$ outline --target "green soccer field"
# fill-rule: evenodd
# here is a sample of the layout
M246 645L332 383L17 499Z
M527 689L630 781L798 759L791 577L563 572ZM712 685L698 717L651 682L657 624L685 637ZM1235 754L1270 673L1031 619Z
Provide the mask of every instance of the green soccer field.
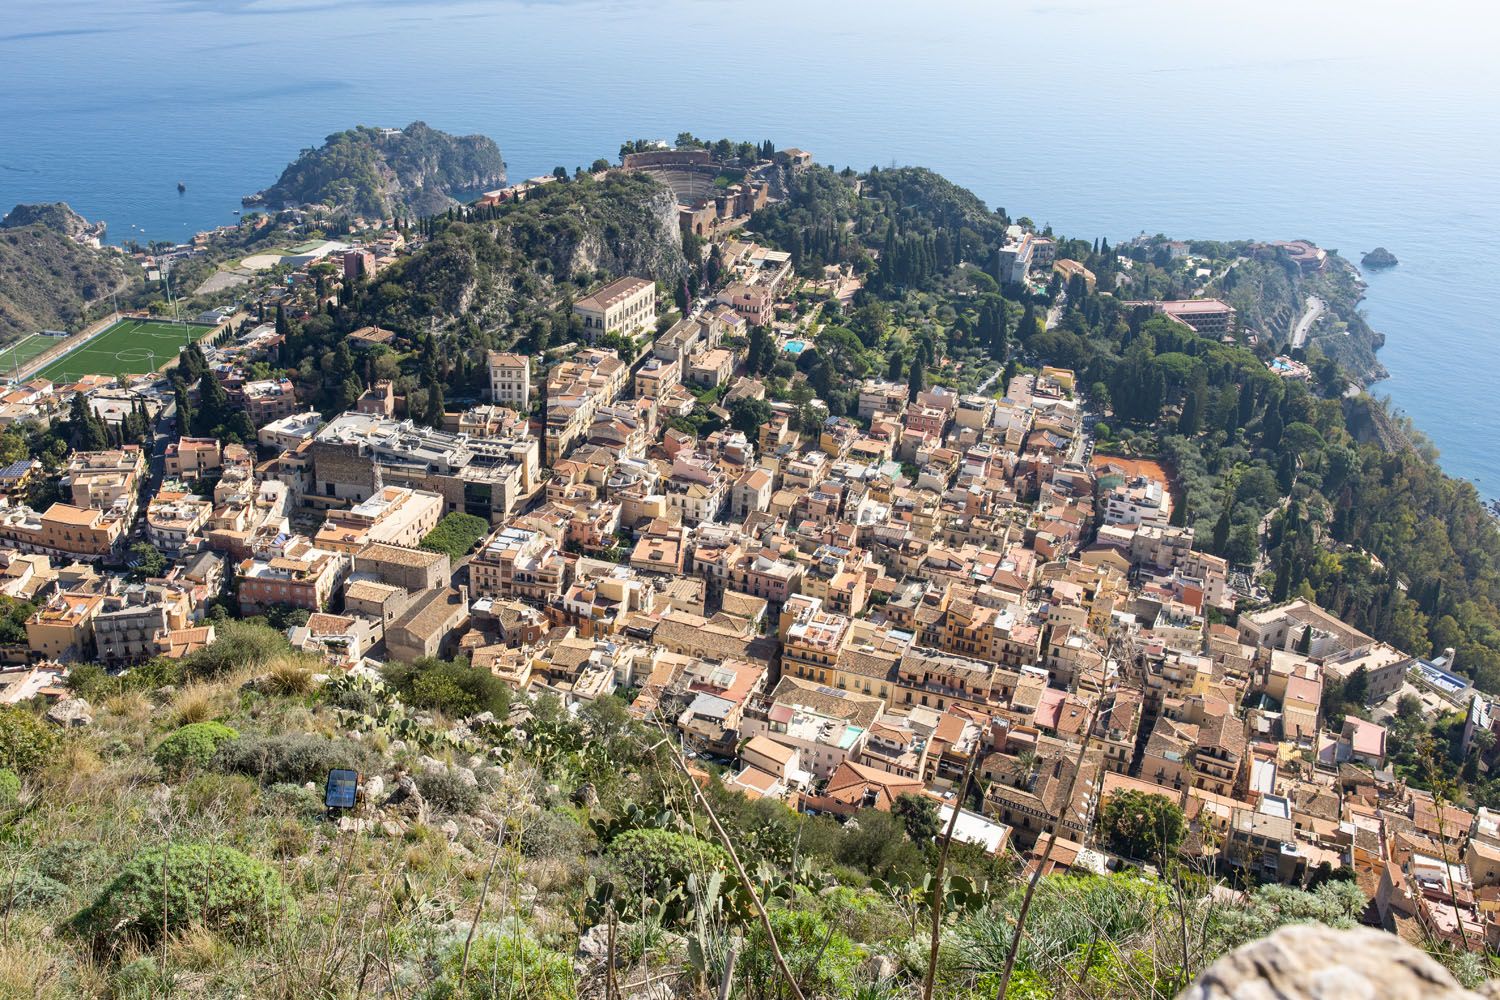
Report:
M208 325L128 319L118 322L83 346L48 365L36 374L55 383L74 381L85 375L141 374L157 370L173 358L190 342L197 341L215 328Z
M62 342L62 338L48 337L34 334L26 337L19 341L0 350L0 377L8 377L18 369L41 354Z

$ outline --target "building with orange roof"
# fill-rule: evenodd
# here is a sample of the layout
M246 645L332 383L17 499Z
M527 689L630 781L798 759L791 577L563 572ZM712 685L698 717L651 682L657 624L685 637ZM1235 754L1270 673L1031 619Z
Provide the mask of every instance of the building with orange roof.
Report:
M844 760L832 775L821 793L808 793L803 795L803 804L806 808L848 816L866 809L874 809L889 812L898 798L903 794L925 795L925 787L920 780L908 778L849 760Z

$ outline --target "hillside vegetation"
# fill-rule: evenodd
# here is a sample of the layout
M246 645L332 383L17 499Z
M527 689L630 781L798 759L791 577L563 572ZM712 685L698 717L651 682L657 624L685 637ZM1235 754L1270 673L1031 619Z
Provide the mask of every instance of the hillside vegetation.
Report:
M43 329L66 329L74 333L86 320L89 307L114 293L126 293L138 280L138 269L117 251L96 249L74 239L90 228L87 222L63 203L45 205L17 205L0 223L0 342L8 342Z
M426 329L428 320L490 334L497 345L512 342L542 320L557 327L554 344L567 338L571 298L582 296L598 282L629 274L676 283L687 271L672 192L646 174L613 173L598 181L588 177L547 185L523 200L492 211L438 219L435 238L388 270L358 305L371 322L401 331Z
M417 121L398 132L362 126L330 135L321 147L303 150L275 183L247 201L259 201L271 207L314 205L336 211L378 218L433 214L456 204L452 194L505 184L505 165L497 144L485 136L452 136Z
M698 786L659 730L629 720L620 701L604 697L572 718L549 698L519 705L494 677L460 663L428 661L390 667L386 681L348 677L325 683L265 625L219 620L220 642L179 662L156 661L117 679L83 668L72 683L94 705L92 726L57 732L23 708L0 711L0 756L18 774L0 807L0 875L7 901L0 943L0 995L40 998L248 997L558 998L605 995L610 955L620 995L638 995L648 981L669 996L712 997L733 951L735 997L790 997L789 978L806 997L914 997L929 961L928 886L936 859L931 808L866 813L846 826L726 792L713 780ZM1350 883L1328 883L1311 892L1269 886L1230 906L1187 873L1162 881L1133 873L1104 877L1047 877L1039 885L1009 995L1032 997L1168 997L1219 953L1293 919L1350 925L1364 898ZM938 997L994 996L1023 889L1012 862L957 844L950 853L936 974ZM323 781L334 766L362 772L367 801L356 813L330 820L321 806ZM757 906L763 904L787 968L778 965Z

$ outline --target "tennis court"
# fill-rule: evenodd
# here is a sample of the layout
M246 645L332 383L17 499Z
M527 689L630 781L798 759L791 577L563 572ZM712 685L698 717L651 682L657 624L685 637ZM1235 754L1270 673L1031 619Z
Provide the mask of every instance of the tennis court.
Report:
M0 376L7 377L46 351L62 343L62 338L44 336L32 334L0 350Z
M173 358L189 343L199 340L215 328L208 325L151 320L127 319L118 322L84 345L46 366L37 375L56 383L75 381L85 375L141 374L157 370Z

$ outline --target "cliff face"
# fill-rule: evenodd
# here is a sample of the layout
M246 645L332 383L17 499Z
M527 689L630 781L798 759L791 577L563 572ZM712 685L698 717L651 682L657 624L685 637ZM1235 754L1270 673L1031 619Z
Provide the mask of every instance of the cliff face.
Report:
M1309 295L1321 299L1326 308L1309 330L1307 344L1316 346L1365 385L1388 374L1375 356L1385 337L1369 326L1359 308L1365 290L1356 268L1334 250L1329 252L1325 268L1314 274L1304 274L1286 259L1247 259L1232 267L1208 289L1208 294L1217 296L1234 305L1247 328L1270 335L1278 350L1287 350L1292 332L1307 305Z
M680 228L677 221L677 202L672 192L657 183L651 188L642 187L638 190L619 190L621 201L634 205L639 220L633 225L620 225L610 219L600 219L600 224L583 227L572 234L572 238L559 243L551 258L559 274L569 274L587 270L601 270L611 274L635 274L663 279L680 278L685 271Z
M452 194L504 185L505 165L495 141L483 136L452 136L417 122L400 131L360 127L329 136L320 148L306 150L284 170L277 183L245 201L275 207L310 205L367 216L432 215L456 204Z
M507 205L495 220L450 223L429 243L385 272L364 306L368 321L398 329L421 328L434 318L441 327L473 324L482 329L509 329L527 321L522 313L556 302L603 276L637 275L675 284L686 272L674 197L667 188L644 174L612 173L602 180L585 179L547 185L517 204Z
M18 204L0 220L0 228L18 228L35 225L41 225L64 235L77 239L103 234L104 223L91 224L64 202L34 204Z
M100 250L80 240L100 231L64 204L18 205L0 223L0 342L8 342L43 329L74 329L83 324L88 307L115 292L124 292L139 278L132 263L115 250Z

